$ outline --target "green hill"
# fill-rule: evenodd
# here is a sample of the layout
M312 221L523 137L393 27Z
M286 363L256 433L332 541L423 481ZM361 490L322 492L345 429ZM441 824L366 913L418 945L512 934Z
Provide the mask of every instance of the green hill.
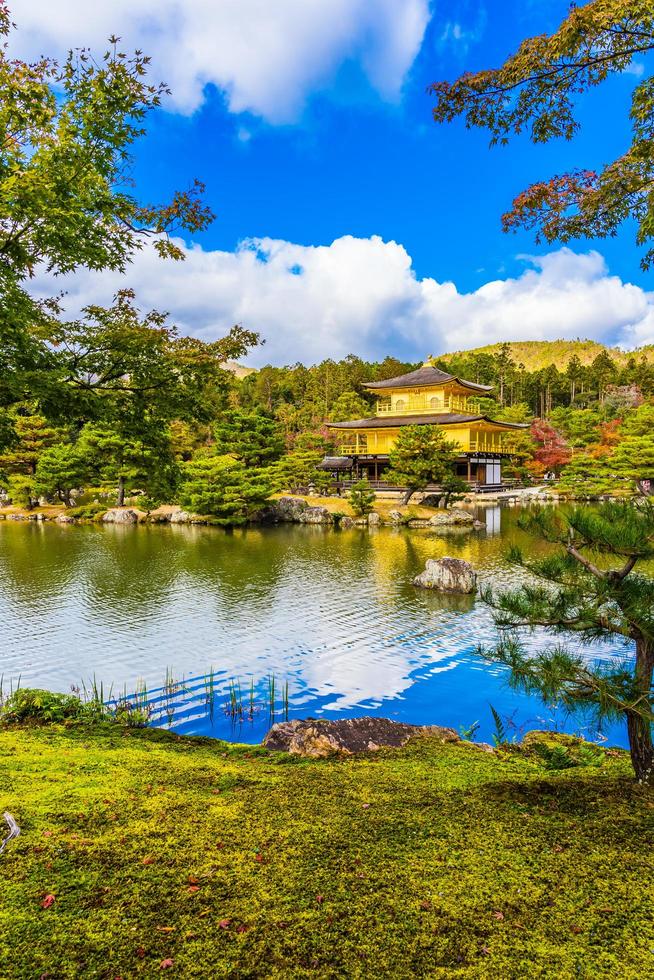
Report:
M515 362L523 365L527 371L535 371L553 364L563 371L575 353L583 365L590 365L597 355L605 351L620 365L625 365L631 356L644 357L650 362L654 362L654 345L649 345L636 350L627 352L590 340L555 340L553 341L517 341L508 343ZM497 343L472 349L452 352L438 356L438 360L446 361L463 355L486 354L496 354L503 344Z

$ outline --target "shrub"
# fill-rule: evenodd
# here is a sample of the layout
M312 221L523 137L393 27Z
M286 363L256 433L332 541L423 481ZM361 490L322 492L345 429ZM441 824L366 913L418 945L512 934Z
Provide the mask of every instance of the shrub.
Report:
M363 517L369 515L373 510L376 496L374 491L365 477L353 485L348 495L349 502L356 516Z
M85 714L86 705L75 695L68 695L37 689L30 689L26 688L17 690L10 695L0 712L1 721L19 722L31 720L45 722L63 722L67 720L80 720Z

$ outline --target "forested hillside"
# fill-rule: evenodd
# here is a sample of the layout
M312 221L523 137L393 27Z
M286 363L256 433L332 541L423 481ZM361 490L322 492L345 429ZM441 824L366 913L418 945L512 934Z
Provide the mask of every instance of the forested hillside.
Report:
M439 359L448 362L459 358L464 354L471 355L497 355L503 346L509 347L512 359L529 371L536 371L555 364L560 368L566 368L572 358L576 358L585 366L589 366L598 355L606 352L619 366L625 366L631 358L644 359L649 363L654 362L654 345L648 345L631 352L621 350L606 346L596 341L577 340L510 341L506 344L498 343L475 348L468 351L457 351L441 355Z

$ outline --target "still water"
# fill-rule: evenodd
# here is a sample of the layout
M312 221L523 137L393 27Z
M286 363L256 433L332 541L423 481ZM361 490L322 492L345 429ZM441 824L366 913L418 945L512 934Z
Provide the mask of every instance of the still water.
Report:
M479 721L478 739L490 739L493 726L489 703L499 711L515 734L529 727L553 727L597 736L589 720L569 718L509 689L503 669L482 663L475 654L478 643L492 643L495 632L488 609L473 597L450 597L415 589L411 583L427 559L450 555L472 561L483 581L502 587L519 580L501 556L508 543L515 540L532 551L539 546L517 528L518 509L488 505L476 511L486 530L334 530L308 526L286 526L233 531L196 527L79 527L0 522L0 666L5 692L11 683L66 691L95 679L116 694L144 685L155 710L153 721L176 731L258 742L269 725L270 679L274 677L275 717L339 717L376 713L403 721L467 727ZM586 650L590 658L611 657L629 651L616 643ZM227 707L237 684L244 707L242 720L235 722ZM604 734L613 744L626 744L621 726L611 727ZM533 634L528 645L543 643L543 635ZM166 676L177 681L161 692ZM255 707L250 717L251 690Z

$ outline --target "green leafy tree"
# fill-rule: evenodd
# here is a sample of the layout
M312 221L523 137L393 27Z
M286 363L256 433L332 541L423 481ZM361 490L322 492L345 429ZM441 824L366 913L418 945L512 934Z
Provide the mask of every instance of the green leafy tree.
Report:
M248 333L237 329L222 348L174 336L154 314L139 326L151 328L147 344L145 331L130 323L123 301L112 311L90 310L91 323L63 324L57 297L37 301L24 286L39 264L56 276L82 268L125 271L134 253L149 241L163 258L183 259L184 253L172 236L184 230L194 234L207 226L213 216L202 202L203 185L196 180L188 191L174 193L169 202L158 207L139 200L131 191L132 147L145 132L147 119L168 91L164 85L152 84L148 77L149 59L139 51L129 58L119 50L114 37L107 52L99 58L84 49L74 50L63 64L45 57L29 65L9 55L8 40L12 28L6 4L0 0L0 119L3 134L0 161L0 450L14 440L6 409L17 402L35 398L42 413L59 420L97 421L115 389L146 392L150 400L173 396L192 414L201 400L206 411L212 402L206 385L195 386L224 359L239 355ZM167 357L150 358L148 350L157 344L167 347Z
M39 457L33 483L34 491L38 496L50 497L55 496L67 506L71 506L71 491L82 486L87 477L89 466L83 454L77 446L66 443L60 443L44 450Z
M179 495L181 505L194 513L212 516L218 524L226 526L237 526L245 524L253 513L264 506L272 491L271 485L265 472L247 466L230 456L206 456L197 457L183 466Z
M513 687L539 695L549 704L560 704L571 710L593 709L601 719L621 719L626 721L632 764L638 781L654 783L654 749L652 741L652 684L654 668L654 579L636 571L637 564L654 558L654 505L611 502L597 508L577 507L566 513L556 509L547 509L523 519L522 525L556 547L543 558L527 557L514 546L509 560L541 581L496 594L487 588L482 596L494 608L496 623L505 634L497 649L481 651L490 660L507 665ZM575 637L589 643L615 637L631 646L634 655L600 665L584 656L559 645L547 647L534 654L527 654L519 641L519 631L539 626L558 636Z
M463 116L468 126L486 128L491 134L493 144L507 144L512 135L527 133L536 145L558 138L572 139L580 127L574 112L575 101L614 75L623 73L654 48L654 11L651 0L593 0L587 4L573 6L558 30L551 36L543 35L525 40L500 68L465 74L452 83L439 81L430 88L437 98L434 117L439 123ZM550 242L614 235L621 224L630 218L636 222L638 243L647 247L654 238L654 200L650 191L654 175L654 85L650 76L635 83L631 101L632 141L625 151L601 170L575 169L532 185L515 199L512 210L502 218L505 230L521 228L536 229L538 238ZM644 269L654 261L654 248L649 246L643 258Z
M213 215L201 202L202 185L196 181L190 191L175 193L170 202L162 206L145 205L128 192L132 145L145 133L145 119L168 91L164 84L152 84L148 78L149 58L138 52L129 58L117 49L118 38L110 38L110 48L99 60L83 49L72 50L63 65L45 57L28 65L10 56L7 43L12 27L6 3L0 5L0 35L5 42L0 49L0 119L5 137L0 150L0 282L6 286L22 282L43 261L53 273L67 273L79 267L123 270L134 251L151 238L159 254L182 259L183 253L169 235L183 228L194 233L206 227Z
M216 444L216 452L220 455L232 455L247 466L260 467L268 465L281 457L286 447L280 427L273 420L258 412L229 411L223 413L213 427Z
M443 430L431 425L413 425L401 428L400 433L390 454L390 468L386 474L387 481L407 488L402 502L406 506L415 492L425 489L429 484L439 484L453 477L455 460L459 454L458 446L448 441Z
M348 495L348 499L353 510L356 516L364 517L373 512L376 495L368 480L364 478L358 481L353 484Z
M53 350L49 371L33 379L39 390L40 401L50 416L78 417L86 421L117 417L138 427L142 418L164 422L175 420L208 421L216 416L217 406L223 407L233 379L223 366L224 361L240 357L259 340L257 335L240 327L233 328L227 336L213 343L206 343L194 338L180 336L175 326L167 324L167 317L155 311L142 314L134 301L134 293L126 288L118 293L112 307L88 306L79 321L68 323L53 322L46 335Z
M329 414L329 420L335 422L347 421L370 417L373 411L369 402L353 391L344 391L334 402Z

